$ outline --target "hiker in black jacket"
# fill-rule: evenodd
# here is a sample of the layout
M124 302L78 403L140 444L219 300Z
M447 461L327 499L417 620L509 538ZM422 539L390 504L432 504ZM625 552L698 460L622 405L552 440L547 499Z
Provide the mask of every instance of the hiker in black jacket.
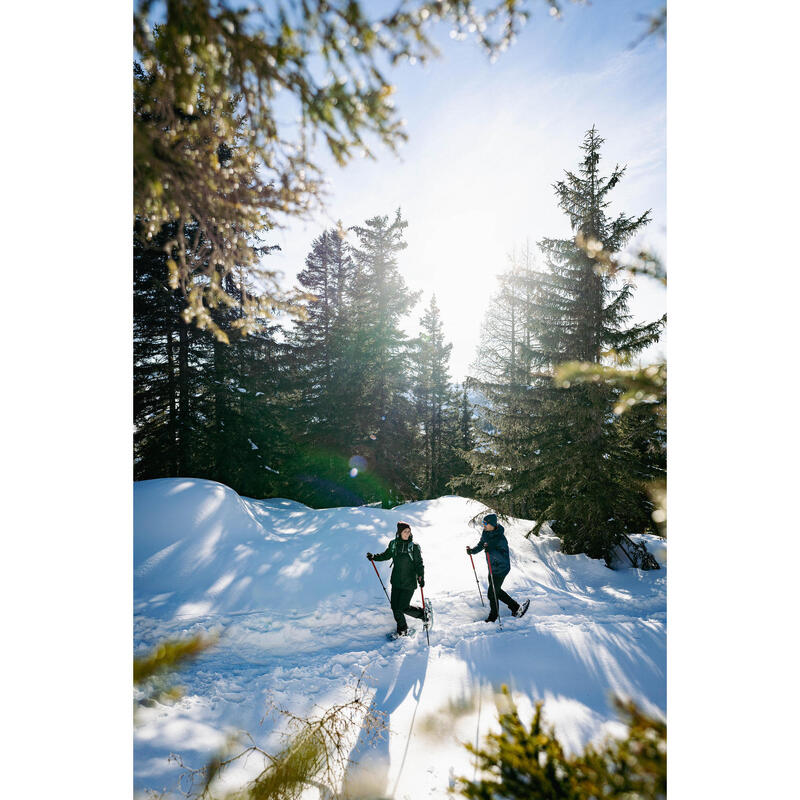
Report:
M368 560L380 561L393 559L391 578L391 594L390 603L397 626L397 635L406 635L408 630L405 614L421 619L425 619L423 609L409 605L417 585L424 587L424 566L419 545L413 542L410 524L398 521L395 539L391 541L385 551L379 554L366 553Z
M475 554L483 550L487 550L491 566L491 578L487 592L490 602L490 612L485 621L492 622L497 619L499 610L498 599L503 601L510 609L513 615L517 616L520 606L515 600L502 590L502 584L510 570L510 563L508 543L504 533L504 527L497 524L497 517L494 513L483 517L483 531L479 542L474 548L466 547L467 553Z

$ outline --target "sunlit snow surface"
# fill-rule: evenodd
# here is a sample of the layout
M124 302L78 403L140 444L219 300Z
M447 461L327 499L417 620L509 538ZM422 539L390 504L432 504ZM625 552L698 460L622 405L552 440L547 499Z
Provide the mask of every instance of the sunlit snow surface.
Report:
M351 797L444 798L457 776L474 777L474 763L462 743L478 741L497 720L497 689L506 682L527 722L537 699L545 700L545 715L570 750L619 729L610 700L612 691L632 696L650 712L666 712L666 544L658 539L647 543L663 564L661 571L608 570L601 561L561 554L555 536L523 537L533 524L519 519L506 525L513 569L502 587L518 600L531 599L528 615L516 621L501 604L502 629L487 623L465 544L476 545L480 534L467 523L484 508L476 501L450 496L387 510L365 507L316 510L287 499L251 500L216 482L193 479L164 479L135 483L134 584L134 649L138 654L164 638L214 630L221 632L220 643L175 676L186 696L173 706L156 704L139 712L135 734L135 787L176 792L182 769L169 754L179 754L187 766L200 767L224 745L230 732L246 731L266 750L280 747L281 717L266 714L268 701L300 715L352 697L351 684L365 672L375 708L388 714L390 734L373 747L364 747L353 732L353 765L344 779ZM422 630L412 639L388 642L384 635L395 627L386 599L365 553L383 551L400 519L410 523L425 561L425 596L433 602L437 620L428 645ZM252 759L230 772L226 785L233 786L256 773L260 765ZM486 560L475 556L483 597L486 602ZM388 589L389 562L377 564ZM305 797L319 797L314 788Z

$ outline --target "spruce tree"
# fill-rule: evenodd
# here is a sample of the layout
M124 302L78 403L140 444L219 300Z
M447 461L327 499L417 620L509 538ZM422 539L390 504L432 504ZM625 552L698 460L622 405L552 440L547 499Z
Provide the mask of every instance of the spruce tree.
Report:
M204 402L202 389L204 362L201 331L186 323L182 315L183 303L179 293L170 286L167 256L163 249L163 244L179 235L176 224L166 225L153 242L146 242L137 223L134 228L133 244L134 313L133 320L134 366L134 478L141 479L195 474L204 461L202 437L198 435L208 410ZM189 241L194 240L197 232L195 226L187 225L182 234Z
M442 487L437 494L454 491L457 482L472 472L467 456L474 449L474 432L472 407L464 384L460 389L457 385L451 388L449 404L444 408L442 430L443 447L441 462L442 473L446 478ZM469 496L473 495L468 480L461 485L461 493Z
M567 213L574 239L543 239L539 244L549 269L538 273L531 315L531 345L523 345L534 371L527 404L534 447L524 485L531 502L531 517L540 522L551 519L553 529L561 538L565 552L582 552L608 560L623 533L642 531L653 507L644 488L655 466L642 456L653 440L629 419L622 422L612 413L619 390L601 380L556 388L551 378L559 364L572 361L628 363L639 352L658 339L663 321L631 326L628 308L633 288L629 282L620 286L599 266L598 254L618 254L636 233L649 222L649 211L633 217L621 213L612 219L607 212L609 194L622 178L626 169L616 166L606 178L599 171L601 139L593 127L586 135L582 147L584 154L578 173L570 172L554 186L560 207Z
M530 726L524 725L507 688L502 686L504 710L499 714L499 731L489 733L481 746L465 745L470 753L475 756L480 770L479 777L459 779L458 787L461 795L470 800L530 800L537 798L552 800L596 800L600 798L664 800L667 795L666 722L646 713L631 700L614 699L614 704L627 732L624 737L606 739L586 746L581 752L569 753L557 736L555 730L545 723L542 701L537 703Z
M448 470L450 477L447 484L448 489L459 492L463 495L471 497L475 495L475 488L471 482L472 467L470 461L470 456L474 451L476 443L473 404L469 396L466 381L458 392L458 403L454 406L448 427L448 431L453 442L451 460Z
M291 449L291 435L287 418L285 356L276 337L276 326L263 319L260 330L248 336L237 325L243 315L241 302L234 308L215 308L216 323L241 332L225 345L209 332L188 323L179 290L171 286L167 254L162 246L178 235L172 222L154 240L148 241L134 228L134 478L139 479L182 476L219 480L242 494L258 497L286 493L287 481L282 467ZM193 254L192 246L204 246L196 225L185 225L186 252ZM222 289L231 297L241 301L239 284L226 277L231 282ZM272 248L260 248L262 258Z
M467 490L501 513L527 517L531 511L529 473L534 445L530 423L531 339L531 314L537 277L530 248L526 246L525 250L510 254L511 268L499 277L500 290L493 296L481 330L481 339L476 360L468 384L476 394L477 438L476 447L465 455L471 465L471 473L453 481L455 487Z
M315 239L305 262L305 269L298 274L298 281L312 296L304 306L306 320L296 322L294 334L291 339L294 354L293 365L309 420L308 432L319 445L336 449L348 446L347 435L344 425L350 398L344 372L344 330L347 326L347 319L354 269L350 248L339 230L332 229L325 231Z
M434 294L420 322L421 328L414 354L414 393L422 438L423 468L419 483L424 498L437 497L445 492L448 480L452 477L452 469L455 422L453 411L455 399L449 380L449 361L452 345L444 341L443 326Z
M235 338L228 344L221 343L216 337L205 336L212 354L207 373L207 382L213 402L208 433L210 443L208 464L204 475L232 487L238 492L249 496L260 497L284 493L288 478L283 467L292 450L293 435L290 406L291 389L285 377L286 346L279 341L280 329L266 319L257 319L259 324L252 334ZM231 309L219 309L217 323L234 329L244 313L242 304ZM241 291L232 284L225 289L234 298ZM245 292L254 293L253 287L246 287ZM271 248L265 248L261 255L266 255Z
M296 322L291 338L291 380L297 391L297 400L305 412L297 427L296 450L291 469L297 481L297 497L313 505L357 504L378 499L359 462L350 463L361 440L356 429L356 414L362 400L359 380L352 379L355 365L351 360L356 327L353 318L355 266L351 249L340 222L338 228L325 231L314 240L298 280L311 295L304 306L306 319Z
M403 234L408 224L398 208L392 220L387 216L375 216L352 228L358 238L358 245L353 251L356 267L353 292L353 303L350 309L346 355L348 385L353 392L351 415L355 437L354 446L356 454L365 458L371 471L380 478L384 486L382 500L388 505L418 495L419 489L414 480L418 458L416 452L416 436L409 370L409 343L399 324L416 303L419 294L409 290L398 268L397 256L407 247Z

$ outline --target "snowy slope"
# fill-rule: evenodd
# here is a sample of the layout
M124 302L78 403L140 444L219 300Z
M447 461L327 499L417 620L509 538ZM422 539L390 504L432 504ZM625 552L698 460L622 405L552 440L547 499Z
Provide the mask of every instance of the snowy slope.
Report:
M474 775L474 765L461 743L482 737L496 719L496 689L508 683L524 714L531 712L530 700L544 699L546 715L568 747L575 749L608 731L618 730L610 700L611 690L631 695L652 712L663 713L666 705L666 571L611 570L589 557L562 555L552 534L524 539L530 521L514 521L506 526L513 568L503 587L517 600L532 599L529 613L521 620L512 619L501 604L502 629L482 621L485 614L464 544L475 545L480 535L467 524L484 506L458 496L408 504L389 510L365 507L316 510L290 500L250 500L215 482L192 479L165 479L135 483L134 634L137 653L164 637L210 630L222 631L220 643L179 675L187 694L178 704L144 709L135 734L135 787L174 791L181 768L166 759L172 751L199 767L233 729L248 731L265 748L278 746L280 727L274 716L262 721L268 699L299 713L350 697L350 684L366 669L375 707L388 714L391 735L373 749L356 745L346 782L353 797L443 798L456 775ZM425 556L426 594L438 613L429 649L422 631L414 639L386 642L385 633L393 628L392 615L365 551L382 552L400 519L409 522ZM485 601L486 565L475 557ZM257 765L231 773L230 781L243 780ZM389 563L377 564L388 587ZM665 545L660 541L657 555L665 565Z

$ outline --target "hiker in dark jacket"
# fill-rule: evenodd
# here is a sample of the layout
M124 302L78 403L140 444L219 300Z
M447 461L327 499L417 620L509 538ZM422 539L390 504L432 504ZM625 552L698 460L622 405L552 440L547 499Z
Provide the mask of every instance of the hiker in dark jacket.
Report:
M424 609L409 605L417 585L424 587L424 566L419 545L413 541L410 524L398 521L395 539L391 541L385 551L379 554L366 553L368 560L381 561L393 559L391 578L391 594L390 603L397 626L397 635L406 635L408 630L405 614L424 620Z
M510 563L508 543L504 533L504 527L497 524L497 517L494 513L483 517L483 531L479 542L474 548L466 547L467 553L475 554L483 550L487 550L491 567L491 578L487 593L490 600L490 612L485 622L492 622L497 619L499 610L498 599L503 601L510 609L513 615L517 616L520 606L515 600L502 590L502 584L510 570Z

